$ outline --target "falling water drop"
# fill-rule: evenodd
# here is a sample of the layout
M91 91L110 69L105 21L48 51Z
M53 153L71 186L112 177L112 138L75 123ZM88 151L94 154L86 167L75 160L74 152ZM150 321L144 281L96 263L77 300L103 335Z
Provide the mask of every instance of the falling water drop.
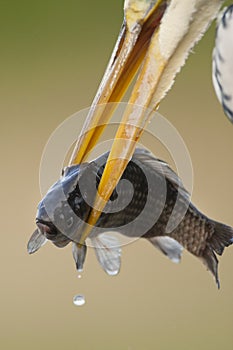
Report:
M82 295L75 295L73 299L73 302L75 306L81 306L85 304L85 297Z
M80 274L79 273L77 277L79 278L77 279L80 279L82 278L82 275Z

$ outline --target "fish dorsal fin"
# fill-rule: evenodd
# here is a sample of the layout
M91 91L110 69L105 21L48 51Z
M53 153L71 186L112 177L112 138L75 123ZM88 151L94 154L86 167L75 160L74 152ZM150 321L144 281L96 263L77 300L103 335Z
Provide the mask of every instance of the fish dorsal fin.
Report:
M94 247L97 259L99 262L104 271L109 275L113 276L118 274L120 270L121 262L121 249L119 240L114 236L109 233L103 233L98 235L98 236L91 239Z
M46 237L37 229L33 232L33 233L29 240L28 244L27 245L27 250L29 254L33 254L34 253L42 247L47 241Z
M185 188L181 180L177 174L171 169L167 163L159 159L155 158L153 154L145 149L141 149L137 148L134 153L133 158L132 156L132 161L138 161L148 166L153 170L165 177L168 181L170 181L173 185L186 199L190 200L190 194Z

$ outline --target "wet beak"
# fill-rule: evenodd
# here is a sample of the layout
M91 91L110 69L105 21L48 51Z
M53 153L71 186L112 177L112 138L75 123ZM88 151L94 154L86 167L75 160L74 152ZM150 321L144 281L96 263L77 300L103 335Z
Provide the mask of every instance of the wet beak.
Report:
M94 147L109 121L115 109L115 105L110 102L119 102L122 98L139 69L143 63L143 66L129 101L129 105L126 110L114 140L107 164L98 189L98 194L94 207L99 209L93 209L90 215L87 227L84 231L80 243L83 244L86 238L97 221L106 203L110 197L129 161L134 151L137 142L146 124L144 113L145 109L139 108L134 108L134 104L146 107L148 107L154 88L154 78L151 82L151 86L147 87L146 93L141 94L140 89L145 91L144 80L148 78L146 58L153 39L159 28L160 22L163 16L167 6L167 1L162 0L158 1L151 1L152 5L145 1L125 1L125 19L114 50L108 66L96 95L80 136L71 158L70 164L79 164L85 160L88 154ZM159 75L163 64L158 55L157 64L157 68L153 75Z
M89 151L95 146L100 136L111 117L114 111L114 105L105 105L112 102L119 102L127 90L129 86L146 56L152 37L158 28L162 17L165 11L167 0L151 1L157 4L149 5L147 0L131 0L126 2L125 7L125 18L115 47L111 58L101 83L91 107L90 111L87 117L71 159L70 164L79 164L83 162L87 156ZM132 100L135 95L135 88L132 94ZM104 108L98 108L101 104Z

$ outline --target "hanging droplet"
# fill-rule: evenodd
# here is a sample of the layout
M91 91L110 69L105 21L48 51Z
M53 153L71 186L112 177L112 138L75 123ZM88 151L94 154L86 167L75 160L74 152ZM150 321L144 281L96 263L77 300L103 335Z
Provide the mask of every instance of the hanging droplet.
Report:
M75 295L73 299L73 302L75 306L81 306L85 304L85 297L82 295Z

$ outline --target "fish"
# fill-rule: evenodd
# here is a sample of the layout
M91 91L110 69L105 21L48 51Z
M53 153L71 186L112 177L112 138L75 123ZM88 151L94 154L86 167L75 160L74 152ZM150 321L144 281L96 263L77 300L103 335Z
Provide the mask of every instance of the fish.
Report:
M219 289L218 262L217 255L222 255L225 248L233 243L233 228L210 218L197 209L191 201L189 192L185 188L179 176L162 160L158 159L148 150L137 148L134 153L118 183L92 231L89 237L96 253L97 259L104 270L110 275L116 275L120 272L122 251L118 233L132 240L139 238L145 239L164 254L172 261L176 263L180 262L183 249L200 259L212 274ZM80 238L87 222L95 199L98 194L98 186L106 164L109 152L107 152L92 161L78 165L73 165L64 169L60 178L49 190L38 206L36 217L37 228L29 240L27 249L30 254L35 252L49 240L60 249L72 242L72 251L77 270L82 272L86 258L87 244L80 244Z

